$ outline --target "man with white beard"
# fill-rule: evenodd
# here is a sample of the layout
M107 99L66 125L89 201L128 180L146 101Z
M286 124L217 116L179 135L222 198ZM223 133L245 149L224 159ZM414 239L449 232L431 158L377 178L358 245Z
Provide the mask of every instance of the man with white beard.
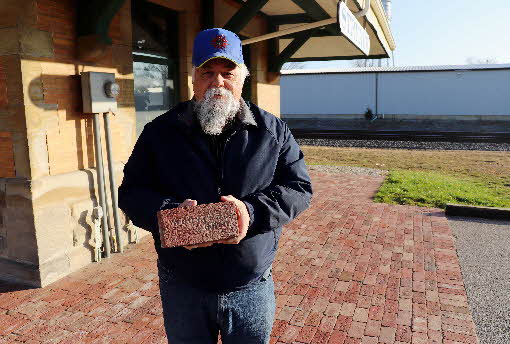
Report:
M283 227L309 206L312 190L303 155L285 123L257 106L240 98L244 82L249 73L243 61L241 42L235 33L222 29L210 29L198 33L193 46L193 99L180 104L145 126L124 169L124 178L119 190L119 206L137 226L149 230L153 236L158 257L158 269L165 329L170 343L217 343L219 334L224 344L269 343L275 312L275 296L271 268ZM158 210L180 207L190 207L219 201L232 202L236 205L239 234L235 238L183 247L161 248L156 214Z
M210 88L205 92L203 100L199 101L196 101L194 109L200 124L204 132L209 135L220 135L226 124L233 120L239 109L240 103L233 98L233 94L224 88ZM223 97L219 99L215 97Z

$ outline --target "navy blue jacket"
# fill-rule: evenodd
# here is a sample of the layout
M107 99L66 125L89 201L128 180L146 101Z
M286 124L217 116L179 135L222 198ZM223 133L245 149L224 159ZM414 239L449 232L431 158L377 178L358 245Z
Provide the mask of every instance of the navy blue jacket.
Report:
M208 137L201 129L191 109L191 100L178 105L145 126L124 169L124 178L119 190L119 205L135 225L152 232L160 262L181 281L203 289L221 291L235 290L259 279L263 273L273 262L282 228L286 224L309 206L312 193L311 183L302 153L287 126L283 121L250 103L241 102L241 110L238 115L238 125L226 140L222 153L218 155L211 149ZM176 207L186 199L194 199L200 204L219 202L221 195L232 195L245 203L250 215L250 223L246 237L237 245L216 244L209 247L190 250L181 247L161 249L156 213L159 209Z

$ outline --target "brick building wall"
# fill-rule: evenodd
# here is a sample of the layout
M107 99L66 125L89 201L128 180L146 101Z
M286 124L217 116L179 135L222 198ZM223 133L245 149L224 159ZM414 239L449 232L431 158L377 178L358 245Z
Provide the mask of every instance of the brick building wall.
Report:
M121 177L122 161L126 161L134 141L134 127L135 123L131 47L130 4L128 0L110 25L110 33L113 43L98 62L84 64L76 59L77 40L76 27L76 0L5 0L0 5L0 34L10 39L8 43L0 43L0 278L16 280L33 285L45 285L91 262L91 212L97 201L94 146L93 141L92 117L82 113L80 73L86 71L114 72L122 90L118 100L119 112L110 118L117 180Z
M9 132L0 132L0 176L7 178L15 176L14 163L13 149L12 134Z

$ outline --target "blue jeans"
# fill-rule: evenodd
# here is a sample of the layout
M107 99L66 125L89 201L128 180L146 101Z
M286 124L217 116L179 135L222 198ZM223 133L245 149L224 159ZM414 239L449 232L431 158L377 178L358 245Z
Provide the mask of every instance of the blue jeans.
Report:
M275 306L274 283L269 268L264 274L260 280L242 289L224 293L215 293L193 288L176 280L175 276L158 262L158 268L165 329L170 344L216 344L220 333L223 344L265 344L269 343L275 312Z

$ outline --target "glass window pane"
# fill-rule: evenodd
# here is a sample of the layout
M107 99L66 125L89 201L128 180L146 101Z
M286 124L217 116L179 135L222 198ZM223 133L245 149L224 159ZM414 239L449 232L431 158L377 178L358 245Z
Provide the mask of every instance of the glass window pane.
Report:
M142 131L144 126L160 115L166 112L175 105L178 98L177 89L178 60L177 41L177 14L165 7L139 0L133 0L132 4L133 50L134 91L136 115L136 132L138 137Z
M134 72L134 91L136 114L136 120L137 136L139 135L146 124L167 111L174 105L174 80L169 77L168 69L168 64L161 64L135 61L133 70Z

